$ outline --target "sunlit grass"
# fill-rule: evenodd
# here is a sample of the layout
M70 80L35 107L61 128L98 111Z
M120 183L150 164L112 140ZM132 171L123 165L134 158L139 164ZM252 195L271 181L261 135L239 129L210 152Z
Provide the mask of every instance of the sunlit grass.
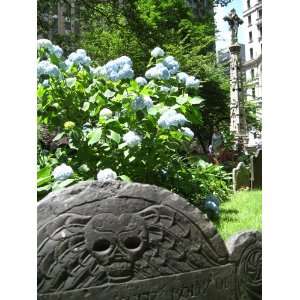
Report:
M262 222L262 192L258 190L253 191L241 191L234 194L233 195L230 201L221 204L221 216L219 224L216 225L222 237L226 240L232 235L238 232L252 229L257 230L261 230Z

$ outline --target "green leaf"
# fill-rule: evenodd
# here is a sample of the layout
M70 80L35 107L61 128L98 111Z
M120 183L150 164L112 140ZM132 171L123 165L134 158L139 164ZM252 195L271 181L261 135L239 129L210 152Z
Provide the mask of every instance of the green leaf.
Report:
M203 102L205 100L202 98L198 97L194 97L188 101L190 102L188 103L193 104L199 104Z
M127 158L127 156L128 156L130 151L128 150L130 149L126 149L124 152L124 157Z
M122 143L118 145L118 149L122 149L127 146L127 143Z
M180 95L180 96L176 98L176 102L181 105L186 103L187 101L188 103L188 95L186 94L182 95Z
M129 162L131 162L135 160L137 158L133 156L132 155L129 159Z
M90 97L88 101L91 103L95 103L96 101L97 95L98 97L98 92L95 93L95 94Z
M110 130L110 135L107 136L108 138L114 141L119 144L121 139L120 133L119 135L117 132L116 132L112 130Z
M38 187L44 185L46 183L47 183L52 180L51 174L52 170L53 169L49 166L47 166L37 172L37 185Z
M68 179L67 179L63 181L58 181L54 183L56 184L54 184L52 189L54 190L58 190L63 188L69 185L75 181L75 179L70 178Z
M86 173L90 171L90 168L86 165L88 164L82 164L78 169L79 173L80 172Z
M46 90L42 85L38 87L37 92L37 96L38 98L42 98L45 93Z
M103 96L104 94L104 97L108 98L112 98L115 94L116 93L108 89L104 92Z
M122 175L118 177L121 178L122 181L128 182L132 182L132 180L130 179L131 178L126 175Z
M61 139L63 137L65 133L63 132L62 132L58 134L54 137L53 141L57 141Z
M87 111L88 110L90 106L90 102L84 102L82 109L83 111Z
M102 133L102 129L101 128L97 128L95 129L88 135L89 141L88 140L88 145L92 145L100 141Z

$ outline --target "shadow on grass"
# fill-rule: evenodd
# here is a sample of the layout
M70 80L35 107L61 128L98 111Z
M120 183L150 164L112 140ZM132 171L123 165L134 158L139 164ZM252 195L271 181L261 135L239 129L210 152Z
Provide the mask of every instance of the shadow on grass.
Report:
M236 209L221 209L221 220L224 221L229 222L233 222L238 221L237 214L240 212Z

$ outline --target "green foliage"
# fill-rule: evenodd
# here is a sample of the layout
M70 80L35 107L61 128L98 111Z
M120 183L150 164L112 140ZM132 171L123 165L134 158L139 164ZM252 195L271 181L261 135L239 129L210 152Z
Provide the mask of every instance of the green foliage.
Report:
M196 126L202 123L201 113L197 107L205 100L192 95L193 91L177 81L176 76L172 76L167 80L152 79L145 86L140 86L135 80L127 79L112 81L92 72L90 66L74 65L68 68L63 64L63 59L47 54L44 49L39 49L39 60L47 57L55 65L59 68L60 73L58 77L46 75L40 75L38 79L37 93L38 99L38 122L39 132L38 159L38 193L39 199L50 191L64 187L81 180L94 179L99 170L109 168L116 172L121 180L155 184L169 189L185 197L197 205L208 194L215 194L222 200L226 200L229 194L227 174L220 167L200 162L194 163L187 158L183 150L183 143L191 141L191 137L185 135L180 126L160 126L158 121L164 112L171 108L188 120L187 125L192 124ZM53 179L53 170L64 163L72 168L74 172L71 177L61 181ZM136 109L134 105L137 97L151 97L153 103L152 107ZM130 145L123 136L129 132L135 132L142 140L134 145ZM161 92L161 85L172 89L168 92ZM104 116L103 109L110 110L110 114ZM153 66L155 62L151 59L147 67ZM46 78L49 85L43 84Z

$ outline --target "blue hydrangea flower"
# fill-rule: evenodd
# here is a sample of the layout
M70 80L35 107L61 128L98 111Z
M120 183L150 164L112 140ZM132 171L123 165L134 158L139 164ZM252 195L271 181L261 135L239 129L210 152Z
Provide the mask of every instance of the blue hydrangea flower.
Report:
M138 77L134 80L139 84L137 85L143 86L147 84L147 80L143 77Z
M61 57L63 55L63 51L59 46L55 45L54 44L52 51L52 53L56 55L57 57Z
M37 76L39 77L42 75L47 75L55 77L59 77L60 73L60 72L57 66L53 64L50 61L46 60L42 60L44 61L40 61L37 66Z
M136 146L140 144L142 139L141 138L141 137L134 132L132 131L130 131L123 136L123 140L127 145L127 146L131 148Z
M130 58L126 56L122 56L114 60L109 61L108 63L103 66L97 67L93 72L95 76L105 77L107 79L114 81L116 81L124 79L132 79L134 76L134 72L132 68L132 62Z
M179 65L178 60L177 62L173 56L168 56L164 59L163 63L168 69L171 75L173 75L177 73L179 69Z
M49 87L50 83L49 85L49 80L45 79L42 83L43 87Z
M185 84L186 80L189 76L187 73L183 72L179 72L176 77L177 77L177 80L180 81L180 82Z
M53 47L53 45L51 41L47 39L39 39L37 42L37 49L39 49L43 48L49 50L47 51L52 51Z
M85 50L83 49L77 49L76 52L72 52L68 57L68 58L65 62L65 64L69 67L73 65L74 64L80 66L88 66L91 62L91 58L88 56L87 55Z
M100 181L108 181L115 180L117 179L117 175L116 172L115 172L109 168L105 168L107 169L100 170L97 175L97 180Z
M159 47L155 47L151 52L151 56L157 58L157 57L161 57L165 55L165 54L164 50Z
M149 109L150 108L153 106L153 102L151 98L148 96L139 96L137 97L136 97L132 104L132 108L134 111L143 110L145 108Z
M59 166L56 167L52 173L53 176L56 181L62 181L67 179L73 175L73 171L71 167L63 163Z
M160 92L165 93L166 93L170 92L170 88L169 88L165 86L160 86Z
M186 127L182 127L181 130L183 134L191 138L195 137L194 136L194 133L190 128Z
M168 109L162 114L158 121L158 125L163 128L169 128L172 126L176 126L183 125L187 122L188 122L186 118L181 113L177 113L174 109Z
M195 89L199 88L200 82L200 80L195 78L194 76L190 76L186 79L185 84L187 88L193 88Z
M111 110L107 108L103 108L100 112L99 115L105 118L106 119L107 119L111 118L113 113L112 112Z
M149 79L155 79L168 80L170 77L170 73L168 69L161 63L160 63L146 71L145 76Z

